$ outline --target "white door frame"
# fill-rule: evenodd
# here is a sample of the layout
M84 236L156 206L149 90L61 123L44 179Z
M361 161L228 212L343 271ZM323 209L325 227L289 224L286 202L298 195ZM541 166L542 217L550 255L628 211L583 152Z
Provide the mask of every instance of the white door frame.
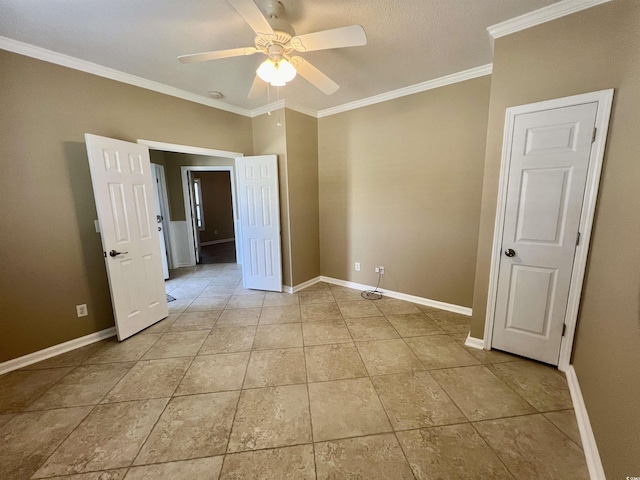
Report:
M600 91L507 108L506 111L495 224L484 335L484 349L491 350L495 315L498 279L507 195L510 153L515 120L518 115L556 108L562 108L580 104L598 102L595 124L596 136L592 146L579 226L580 242L576 249L572 272L565 318L566 330L561 343L558 369L567 372L570 362L582 289L588 254L598 192L614 90L609 89Z
M145 145L151 150L155 150L215 157L230 158L234 159L234 164L236 158L244 156L244 153L177 144L141 139L137 139L137 143ZM240 226L235 195L235 179L232 169L231 178L234 223L236 246L236 260L239 265L242 261L241 251L241 238L239 230ZM192 228L187 228L187 232L189 245L193 245L193 232ZM195 255L189 247L191 264L195 266ZM172 250L175 248L171 243L169 253L169 258L173 260L175 252ZM185 218L188 222L191 218L190 213ZM183 186L183 195L184 193L184 184ZM196 169L195 166L190 168Z
M162 212L162 221L163 235L165 239L165 244L167 252L167 257L168 265L170 270L174 268L171 242L169 231L170 226L169 221L169 213L168 196L166 182L166 176L164 166L160 164L156 164L152 162L152 167L157 169L159 180L158 186L160 201Z
M230 177L234 231L236 254L236 263L242 264L242 256L239 213L237 205L235 182L235 167L231 166L181 166L181 173L183 190L185 213L185 217L187 221L187 231L189 246L189 254L192 265L196 265L195 253L193 247L195 240L194 223L190 201L190 188L188 176L188 172L206 172L225 171L229 172Z

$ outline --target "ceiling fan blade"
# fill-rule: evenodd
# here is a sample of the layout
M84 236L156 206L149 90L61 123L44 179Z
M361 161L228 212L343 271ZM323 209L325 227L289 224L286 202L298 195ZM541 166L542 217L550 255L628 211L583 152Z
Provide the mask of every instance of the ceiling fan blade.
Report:
M258 34L266 34L275 35L273 29L267 20L253 0L228 0L229 2L238 12L254 31Z
M178 59L182 64L201 62L245 55L251 55L259 51L253 47L245 47L243 48L239 48L206 52L179 56Z
M307 61L301 57L297 56L291 58L291 63L300 75L320 90L327 95L330 95L339 89L339 85L337 84L323 73Z
M304 52L309 51L338 48L367 45L367 38L364 29L359 24L350 26L301 35L291 38L291 44L295 50Z
M256 75L248 95L248 98L253 99L259 98L263 96L268 86L268 84L262 80Z

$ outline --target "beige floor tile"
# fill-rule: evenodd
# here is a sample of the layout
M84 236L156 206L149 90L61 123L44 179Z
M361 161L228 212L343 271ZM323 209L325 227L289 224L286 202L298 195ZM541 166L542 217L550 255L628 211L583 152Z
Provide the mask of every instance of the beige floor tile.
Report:
M266 293L265 292L261 290L243 288L245 287L241 284L235 286L233 293L235 295L263 295Z
M395 436L391 434L377 435L324 442L315 445L315 455L318 480L349 479L384 480L390 479L399 480L415 480L412 471Z
M382 316L382 314L376 305L374 301L368 300L357 300L359 301L342 302L338 303L341 313L345 319L348 318Z
M7 423L14 417L17 415L15 414L0 414L0 427L1 427Z
M234 413L239 395L238 391L183 396L172 398L134 461L134 465L139 465L189 459L223 454L226 449Z
M343 318L337 305L334 301L333 303L300 305L302 321L305 322L328 321L342 320Z
M433 335L446 333L441 328L437 326L433 320L422 313L413 313L411 314L400 314L386 315L387 320L390 322L402 337L409 337Z
M223 311L218 320L216 326L253 326L257 325L261 310L260 308L246 308L248 309L226 310Z
M243 381L249 358L249 352L243 352L241 353L234 353L200 356L196 357L182 380L175 394L182 395L201 393L210 393L222 391L238 390L242 388Z
M493 374L483 365L430 371L432 375L450 396L455 403L470 421L475 421L503 417L535 413L535 409Z
M245 294L233 295L229 300L225 308L228 309L255 308L262 308L265 294L261 293L259 294Z
M407 338L406 341L409 346L427 368L431 369L478 365L479 361L448 335L430 335L432 336L415 337Z
M206 286L206 282L203 284L189 284L188 285L186 281L171 291L171 295L177 299L184 298L196 298L203 291Z
M216 285L232 285L237 288L241 280L241 276L234 275L230 276L222 275L214 277L211 281L209 285L211 286ZM235 289L234 292L235 294Z
M466 422L466 418L455 405L445 392L427 371L373 377L372 381L394 429L399 430L404 430Z
M267 292L264 300L263 307L281 306L292 305L299 305L299 297L297 293L291 294L287 293L273 292Z
M184 312L187 308L195 299L195 296L190 298L178 298L173 301L168 303L168 310L170 314L179 314Z
M464 349L477 359L483 364L501 363L514 361L521 360L522 358L508 353L497 350L487 350L474 348L465 346Z
M0 450L0 478L10 480L29 479L56 448L90 412L92 407L78 407L38 412L32 412L15 415L11 421L0 427L1 446Z
M258 480L316 480L312 445L299 445L297 446L246 452L226 455L223 470L220 477L221 480L243 480L247 479Z
M451 312L441 310L436 312L432 312L428 314L435 322L439 327L448 332L453 333L458 333L462 331L469 332L471 317Z
M140 360L147 351L161 338L162 334L157 334L139 335L135 335L121 342L114 338L105 343L105 345L93 355L83 362L86 364L97 364L121 362L127 362Z
M55 480L124 480L127 471L126 467L122 469L112 469L93 472L90 472L79 474L60 476L55 477Z
M85 365L76 368L29 406L27 410L39 410L57 408L98 404L105 396L127 373L134 366L133 362L92 365Z
M199 355L203 355L225 353L233 353L237 352L250 351L252 346L256 330L256 326L241 327L217 327L213 328L199 351Z
M171 314L166 318L159 321L139 333L142 335L146 334L161 333L165 333L177 319L181 314Z
M307 389L305 385L290 385L283 386L244 390L242 391L229 442L228 453L233 453L242 451L289 446L311 442L311 429Z
M344 320L355 342L356 341L366 341L399 338L399 334L386 318L378 316L373 317L347 318Z
M354 344L334 344L332 345L325 345L305 347L305 354L308 382L314 382L352 378L363 377L367 377L367 371Z
M565 375L554 367L527 360L489 365L490 370L530 403L540 411L546 411L566 409L573 407Z
M106 396L102 403L106 403L169 397L173 394L192 361L188 358L173 358L139 361Z
M221 296L215 297L211 296L209 297L199 297L194 300L186 309L187 312L221 310L225 308L230 297L226 296Z
M173 332L178 331L209 330L213 328L222 310L209 310L211 311L199 312L185 312L178 317L168 329L168 330Z
M372 384L368 378L350 379L308 384L313 430L314 442L387 432L391 431L391 426Z
M301 305L315 304L330 303L334 303L335 300L329 289L306 290L298 292L299 300Z
M0 380L0 413L16 413L21 411L74 369L70 367L51 369L24 371L19 370L11 372Z
M448 335L458 343L464 346L469 334L469 332L467 329L455 332L446 332Z
M144 360L179 357L195 356L208 336L209 331L187 331L183 332L169 332L162 335L162 336L152 348L147 351L143 357Z
M537 414L510 418L505 418L474 423L475 427L494 451L517 478L538 478L563 480L576 479L589 479L584 455L581 448L577 446L574 442L541 415Z
M301 324L297 323L292 324L268 325L258 326L254 340L253 346L253 350L257 350L303 347Z
M278 324L289 323L296 323L301 322L300 309L299 305L289 305L265 307L262 310L259 322L260 325Z
M126 479L129 480L218 480L223 461L223 456L209 457L151 465L139 466L131 468L127 474Z
M327 290L329 289L331 285L325 282L318 282L304 288L301 292L307 292L319 290Z
M418 314L421 312L416 306L409 302L391 298L384 297L376 302L376 305L381 312L385 315Z
M329 287L333 296L337 302L344 302L364 300L362 296L361 297L362 292L358 290L335 285L330 285Z
M199 295L200 298L205 297L214 297L225 296L229 297L234 294L237 287L234 285L208 285Z
M306 383L306 376L304 352L302 348L291 348L285 349L257 351L252 352L247 370L243 388L253 388Z
M435 313L442 312L443 310L433 307L425 305L418 304L414 304L421 312L426 313Z
M401 432L396 433L397 437L412 468L417 480L444 479L483 479L500 480L513 479L513 477L485 442L469 423Z
M348 328L342 320L337 320L328 322L310 322L302 324L303 337L305 346L320 345L343 343L352 343L353 340Z
M575 412L572 408L571 410L565 410L549 412L544 413L544 416L576 443L576 444L582 448L582 443L576 417Z
M77 366L98 350L105 344L107 340L103 340L98 342L78 348L36 363L23 368L21 370L28 370L66 367Z
M48 459L36 473L36 478L126 467L130 465L136 454L158 418L167 404L167 398L140 401L98 405Z
M424 370L425 368L412 351L402 339L393 339L389 340L381 340L366 342L357 342L356 346L362 358L369 375L380 375Z

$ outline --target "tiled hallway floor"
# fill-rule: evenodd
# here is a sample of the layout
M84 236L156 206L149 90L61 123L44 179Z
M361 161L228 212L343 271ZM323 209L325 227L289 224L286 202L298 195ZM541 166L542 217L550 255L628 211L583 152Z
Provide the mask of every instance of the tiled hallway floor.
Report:
M557 370L507 354L475 350L462 346L469 326L467 317L392 299L363 300L358 291L321 283L293 295L243 290L237 265L205 265L173 273L177 276L167 282L167 292L176 298L168 318L120 344L112 340L90 345L0 377L0 479L59 478L80 480L137 479L496 479L584 479L588 476L566 381Z

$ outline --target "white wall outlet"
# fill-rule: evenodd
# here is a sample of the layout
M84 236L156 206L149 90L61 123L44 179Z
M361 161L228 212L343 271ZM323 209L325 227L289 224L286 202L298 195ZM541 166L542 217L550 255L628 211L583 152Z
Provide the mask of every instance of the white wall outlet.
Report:
M376 272L374 273L380 273L378 274L384 275L385 271L385 267L383 266L377 266L379 267L375 267L374 271Z
M361 270L361 266L359 262L355 262L355 271L359 271Z
M88 315L88 311L86 303L81 305L78 305L76 306L77 314L78 317L83 317Z

